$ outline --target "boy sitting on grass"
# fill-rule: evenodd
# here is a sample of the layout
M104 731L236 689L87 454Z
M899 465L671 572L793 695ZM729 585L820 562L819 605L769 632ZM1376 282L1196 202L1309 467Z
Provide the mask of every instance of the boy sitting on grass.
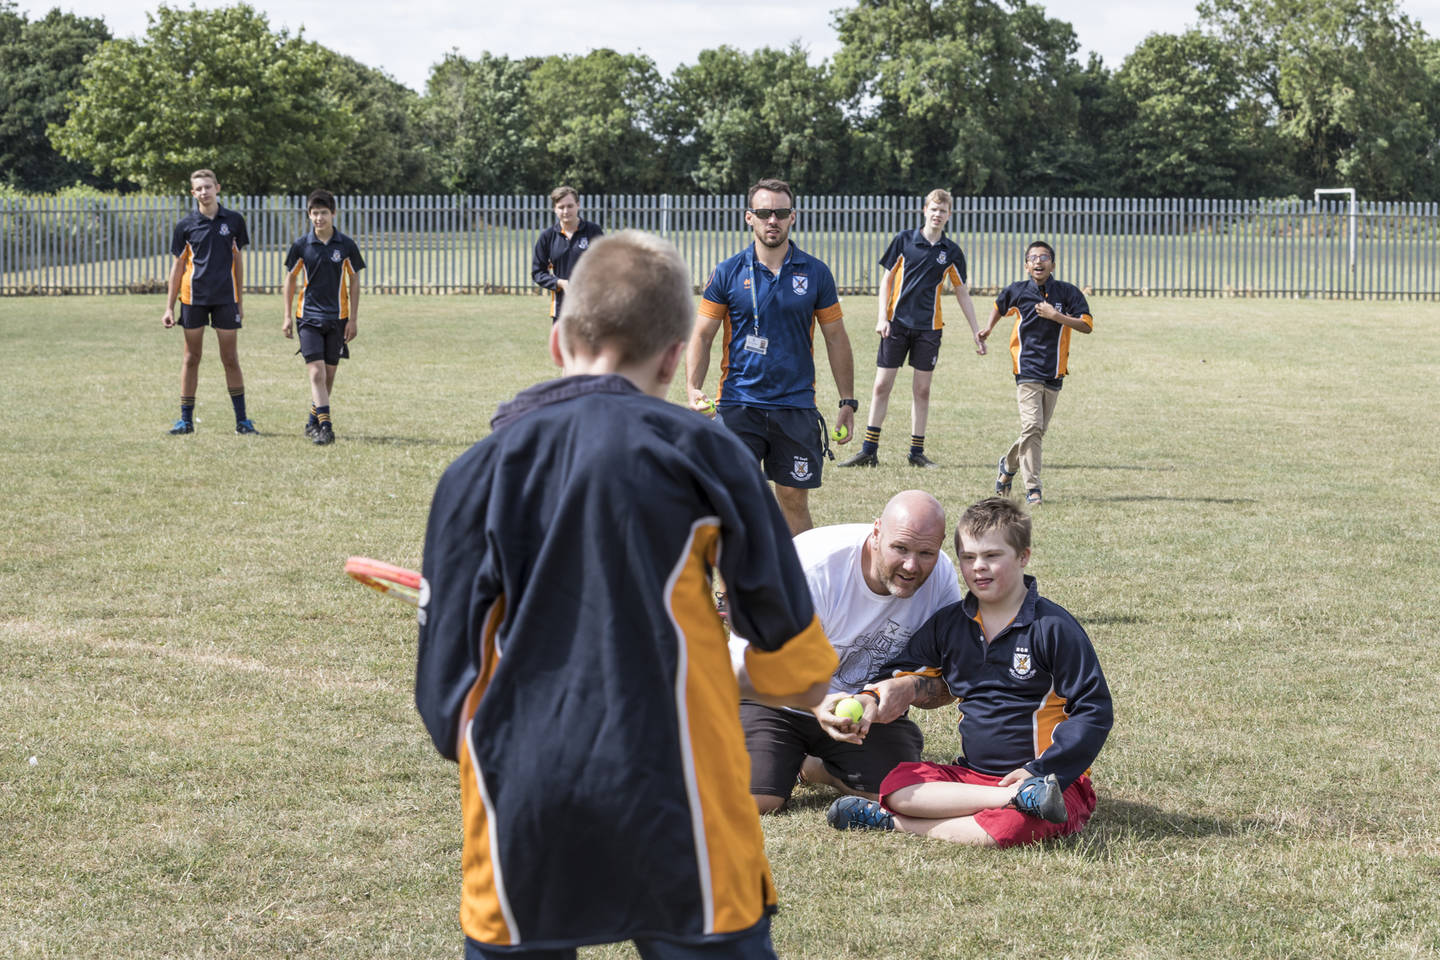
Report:
M1023 573L1030 556L1031 518L1007 498L993 497L971 506L961 517L955 535L956 554L969 592L962 602L941 609L912 636L905 649L878 672L885 678L863 691L862 738L872 722L893 721L910 707L933 708L960 700L961 754L952 765L932 762L901 763L881 782L879 802L853 796L839 798L826 814L836 829L895 829L961 843L1002 848L1079 832L1092 816L1097 800L1088 773L1113 724L1111 696L1093 647L1084 630L1065 609L1039 595L1035 579Z

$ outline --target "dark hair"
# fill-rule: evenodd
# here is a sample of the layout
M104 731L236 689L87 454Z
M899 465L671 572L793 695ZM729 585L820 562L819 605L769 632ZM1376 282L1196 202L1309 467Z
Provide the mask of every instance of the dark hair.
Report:
M308 196L306 207L307 214L312 209L319 207L325 208L334 213L336 209L336 205L334 195L329 191L322 189L317 189Z
M978 537L992 530L999 530L1005 541L1019 554L1031 546L1031 517L1014 502L1004 497L991 497L970 506L959 519L954 536L954 545L957 556L962 553L961 542L962 532Z
M578 205L578 193L572 186L566 185L560 185L553 189L550 194L550 200L552 207L560 202L562 198L568 195L575 198Z
M1035 240L1028 245L1026 249L1026 254L1036 248L1042 248L1048 252L1052 261L1055 259L1055 252L1053 247L1047 242L1040 240Z
M794 193L790 186L785 181L774 178L762 178L749 188L746 195L746 207L752 206L755 194L762 189L777 193L783 193L787 196L793 208L795 198Z

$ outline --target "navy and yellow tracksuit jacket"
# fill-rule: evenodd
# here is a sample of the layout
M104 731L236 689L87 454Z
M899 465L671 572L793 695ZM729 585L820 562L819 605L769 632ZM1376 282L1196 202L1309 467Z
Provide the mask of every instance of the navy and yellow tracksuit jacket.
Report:
M735 626L755 644L746 661L753 686L767 694L799 693L829 678L838 661L816 618L786 524L746 448L730 432L684 408L646 395L619 376L573 376L531 387L498 410L491 434L448 467L435 492L424 547L416 700L437 750L459 763L464 827L462 929L480 944L554 948L645 937L701 944L749 932L777 901L749 788L749 762L739 721L738 690L712 592L712 572L723 574Z
M905 672L939 673L958 702L962 754L956 761L982 773L1000 777L1023 766L1039 777L1054 773L1063 788L1086 773L1100 751L1114 722L1111 695L1094 649L1082 626L1063 608L1039 595L1035 579L1026 575L1026 597L1014 620L987 645L978 617L978 603L973 594L940 610L912 636L905 649L881 668L878 679Z

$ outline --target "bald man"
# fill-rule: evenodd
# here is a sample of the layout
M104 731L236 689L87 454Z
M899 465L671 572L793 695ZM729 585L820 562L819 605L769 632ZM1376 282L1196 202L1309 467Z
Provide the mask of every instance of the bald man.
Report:
M823 702L809 710L779 708L749 701L741 702L741 717L751 761L751 793L761 814L783 808L802 769L807 782L828 785L842 792L874 799L882 778L899 763L918 761L924 743L920 729L907 717L871 726L863 742L856 723L833 714L838 700L860 693L877 668L904 647L911 635L936 611L962 599L954 566L941 550L946 533L945 512L929 493L913 489L894 496L873 524L844 524L811 529L793 538L816 612L840 659ZM732 632L732 658L743 657L748 641Z

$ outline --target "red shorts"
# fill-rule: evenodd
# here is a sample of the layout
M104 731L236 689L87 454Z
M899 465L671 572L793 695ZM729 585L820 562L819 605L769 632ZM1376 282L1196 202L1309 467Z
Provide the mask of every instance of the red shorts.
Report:
M1003 848L1076 833L1085 826L1096 808L1097 800L1090 778L1083 775L1062 792L1069 817L1065 824L1055 824L1008 807L980 811L974 815L975 822ZM950 782L997 787L1002 778L981 773L963 766L925 762L906 762L898 765L884 778L879 791L882 805L894 812L886 801L890 794L904 787L928 782Z

